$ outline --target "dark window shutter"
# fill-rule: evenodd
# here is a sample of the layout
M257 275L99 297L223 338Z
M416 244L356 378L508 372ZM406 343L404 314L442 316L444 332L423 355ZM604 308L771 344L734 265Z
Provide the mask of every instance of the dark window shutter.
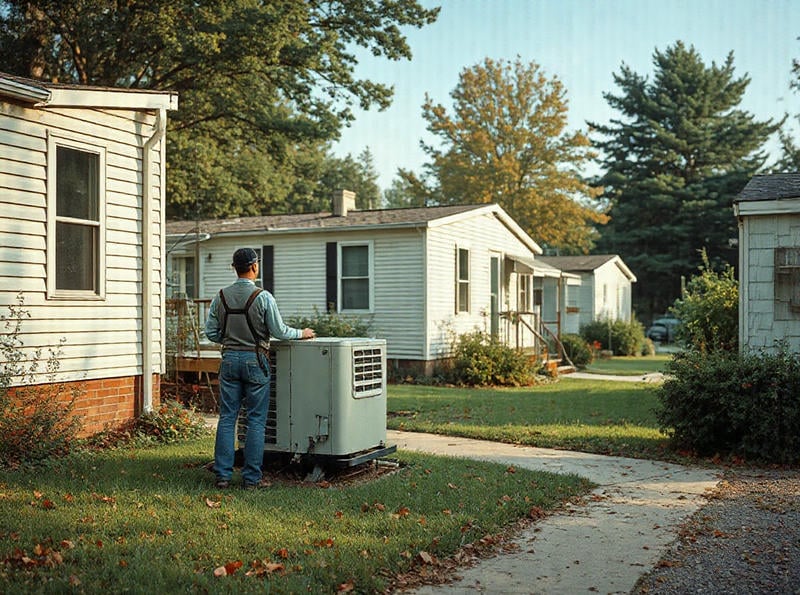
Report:
M334 312L338 311L338 265L337 261L338 255L338 246L336 242L328 242L326 245L326 307L328 312Z
M262 279L262 288L274 295L274 246L270 245L264 245L262 248L260 268L260 271Z

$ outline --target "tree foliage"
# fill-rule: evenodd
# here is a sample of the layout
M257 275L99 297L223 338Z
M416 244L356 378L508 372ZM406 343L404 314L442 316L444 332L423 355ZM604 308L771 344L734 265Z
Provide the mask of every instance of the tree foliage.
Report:
M387 108L393 89L355 76L353 48L366 47L375 55L398 61L412 56L400 26L421 27L434 21L439 9L425 9L415 0L313 0L229 0L225 2L184 0L0 0L0 56L6 72L59 82L177 91L180 95L180 110L170 116L167 153L169 173L167 184L169 216L215 216L280 212L296 198L307 200L330 140L337 138L342 125L353 119L352 106Z
M621 92L603 94L609 105L621 115L606 125L592 125L603 138L595 144L602 149L604 174L598 179L611 206L609 223L603 230L598 249L620 254L639 277L633 293L640 314L651 315L662 312L679 294L681 276L689 274L698 267L700 250L705 248L714 260L733 263L737 253L730 240L737 237L736 222L732 212L732 200L750 177L765 164L764 143L781 125L770 120L760 122L739 106L749 82L748 76L735 77L732 53L723 64L706 66L695 49L678 42L664 51L655 50L652 81L623 65L613 79Z
M714 270L704 251L698 273L689 280L683 293L670 310L682 322L677 331L679 340L686 342L689 347L703 351L718 349L734 351L738 348L738 282L735 277L733 267L726 263L720 272Z
M444 204L498 203L539 243L564 253L585 252L591 249L595 235L594 225L606 222L596 200L598 192L587 184L580 175L580 168L593 157L587 137L583 133L567 131L567 105L565 89L556 77L549 78L537 64L486 59L483 63L461 71L457 87L451 92L453 112L427 98L422 108L428 130L440 141L436 146L422 144L431 161L426 166L426 177L421 180L407 172L401 172L401 177L420 202Z

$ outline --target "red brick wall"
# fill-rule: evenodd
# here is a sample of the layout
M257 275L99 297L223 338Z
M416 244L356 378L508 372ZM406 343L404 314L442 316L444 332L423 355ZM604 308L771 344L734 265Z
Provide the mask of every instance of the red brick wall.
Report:
M64 383L61 394L63 398L70 398L74 386L79 395L75 402L73 413L81 418L82 424L80 436L88 436L110 428L119 427L142 413L143 403L142 381L141 376L131 376ZM153 375L153 408L160 406L160 375Z

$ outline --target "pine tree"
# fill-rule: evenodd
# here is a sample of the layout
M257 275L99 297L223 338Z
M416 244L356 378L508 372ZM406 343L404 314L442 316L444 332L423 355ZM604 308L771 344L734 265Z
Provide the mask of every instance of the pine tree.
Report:
M652 82L623 65L614 78L620 94L605 93L604 98L621 115L606 125L591 124L602 137L594 143L602 150L604 174L598 180L610 205L610 221L602 231L598 247L600 251L620 254L638 277L634 290L634 306L642 319L664 312L680 293L681 277L692 273L701 263L701 250L706 250L712 263L735 263L737 230L731 200L765 163L764 144L781 123L756 121L752 115L738 107L750 81L747 76L735 77L732 52L723 64L706 66L697 51L679 41L662 52L655 50Z

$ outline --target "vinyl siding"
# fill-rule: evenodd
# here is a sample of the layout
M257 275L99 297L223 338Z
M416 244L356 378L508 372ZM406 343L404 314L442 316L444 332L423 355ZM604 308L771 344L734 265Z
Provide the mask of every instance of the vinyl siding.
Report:
M776 312L775 269L775 247L800 247L800 214L790 214L743 217L742 238L740 245L740 340L742 345L754 350L762 349L775 350L777 340L786 340L790 349L795 352L800 351L800 313L788 311L786 304L778 304L778 308L783 310L783 314Z
M71 109L31 109L0 101L0 277L0 310L5 314L21 292L24 300L23 309L31 313L21 326L26 351L42 348L45 358L49 348L62 347L60 380L75 380L136 375L142 373L142 158L143 144L153 133L155 116L131 110ZM46 168L49 132L106 149L105 223L106 293L103 300L50 300L46 295L47 172ZM154 183L152 208L156 211L156 232L151 240L156 250L152 265L155 271L154 298L153 361L156 373L161 372L161 279L160 236L161 204L160 155L155 151Z
M428 349L427 360L449 355L453 333L460 334L476 330L489 331L490 293L490 259L492 255L502 256L507 255L532 256L528 247L492 214L482 214L432 228L427 231L427 275L428 308L426 325L428 330ZM470 312L455 314L455 256L456 246L470 250ZM501 310L516 302L516 297L504 294L501 287L500 304ZM508 276L504 271L501 275L501 286L506 284Z
M235 281L236 276L230 264L233 252L240 247L259 248L264 245L274 245L274 271L275 297L284 320L293 316L312 316L315 309L322 314L326 311L325 284L325 246L327 242L371 242L373 246L373 270L374 308L372 314L358 314L360 318L368 322L374 335L387 341L388 358L421 359L424 353L424 303L422 234L416 230L396 231L357 231L345 233L315 233L244 235L237 237L219 237L200 243L201 283L201 296L209 300L223 287Z

